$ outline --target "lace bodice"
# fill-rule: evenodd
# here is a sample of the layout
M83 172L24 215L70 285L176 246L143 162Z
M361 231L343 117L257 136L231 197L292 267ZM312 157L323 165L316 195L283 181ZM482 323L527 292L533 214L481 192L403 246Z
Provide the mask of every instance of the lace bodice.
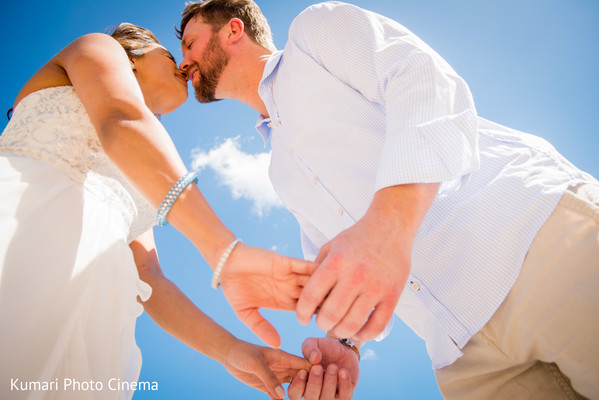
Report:
M15 109L11 119L0 137L0 151L8 151L45 161L59 168L75 181L84 184L86 189L92 192L104 202L121 211L130 229L127 235L129 242L153 226L156 211L133 187L103 151L100 141L86 111L72 86L61 86L43 89L32 93L21 100Z

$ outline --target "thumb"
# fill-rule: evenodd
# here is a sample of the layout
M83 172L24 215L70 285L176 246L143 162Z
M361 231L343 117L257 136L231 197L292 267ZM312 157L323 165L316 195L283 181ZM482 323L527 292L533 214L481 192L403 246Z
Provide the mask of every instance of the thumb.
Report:
M295 258L290 258L289 262L290 262L291 271L297 274L306 275L312 275L319 266L315 263Z
M318 345L317 338L311 338L306 339L302 344L302 354L312 365L320 363L322 359L322 353Z
M274 348L279 348L281 345L281 340L279 335L275 328L260 314L257 308L252 308L239 311L237 314L238 318L255 334L268 345Z

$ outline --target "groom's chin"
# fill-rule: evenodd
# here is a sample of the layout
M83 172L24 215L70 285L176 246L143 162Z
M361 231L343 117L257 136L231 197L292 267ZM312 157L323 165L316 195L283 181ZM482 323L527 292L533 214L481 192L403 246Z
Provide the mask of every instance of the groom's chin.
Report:
M219 101L223 99L218 99L214 97L214 94L208 94L196 89L195 92L195 97L197 101L203 104L206 104Z
M223 99L219 99L211 98L213 99L200 98L196 97L197 101L203 104L207 104L220 101Z

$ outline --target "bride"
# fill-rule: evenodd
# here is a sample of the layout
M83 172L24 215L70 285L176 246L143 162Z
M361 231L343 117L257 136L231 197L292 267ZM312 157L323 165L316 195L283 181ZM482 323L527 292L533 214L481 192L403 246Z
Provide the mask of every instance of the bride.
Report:
M281 385L301 369L309 369L308 361L275 349L254 345L236 338L195 307L185 295L161 273L152 233L153 224L170 222L193 242L212 268L216 269L215 286L221 281L225 295L239 317L261 338L276 348L281 343L277 331L257 313L260 307L292 310L313 265L240 243L215 215L194 182L198 178L188 173L166 131L155 116L173 111L187 99L187 77L177 67L173 57L148 30L129 24L121 24L112 35L92 34L81 37L57 54L27 82L15 100L14 113L0 139L0 354L0 398L131 398L133 390L72 391L62 387L64 380L101 383L106 390L109 381L137 382L142 358L134 338L135 321L144 309L166 331L200 352L220 362L238 379L277 398L285 397ZM10 381L23 384L52 383L45 392L21 390Z

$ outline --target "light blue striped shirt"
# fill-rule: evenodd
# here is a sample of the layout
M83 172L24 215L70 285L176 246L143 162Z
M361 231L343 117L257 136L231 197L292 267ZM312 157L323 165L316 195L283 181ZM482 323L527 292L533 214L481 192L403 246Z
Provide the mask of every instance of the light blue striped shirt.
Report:
M394 185L419 182L442 182L441 188L420 229L414 244L411 273L395 313L424 340L434 368L442 368L461 356L461 348L490 318L505 298L517 277L530 244L568 186L594 179L573 166L543 139L507 128L478 117L467 85L439 55L406 28L392 20L348 4L329 2L309 7L293 21L284 50L275 52L266 64L259 91L270 117L259 117L257 128L266 141L270 137L272 149L270 177L276 191L300 224L303 250L306 258L313 259L321 246L364 215L377 190Z

